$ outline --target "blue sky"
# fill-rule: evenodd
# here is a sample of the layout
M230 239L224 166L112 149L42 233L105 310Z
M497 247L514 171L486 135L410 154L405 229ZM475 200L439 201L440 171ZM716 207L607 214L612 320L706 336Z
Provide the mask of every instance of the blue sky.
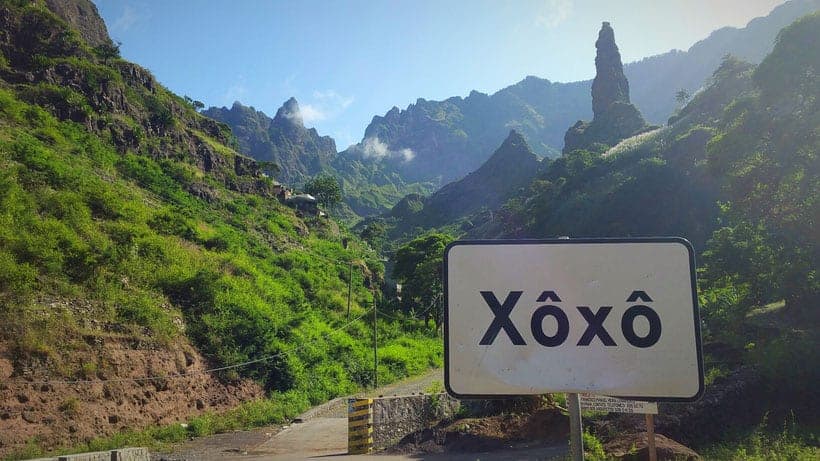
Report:
M393 106L404 108L418 98L435 99L467 95L472 88L489 94L531 75L565 83L594 77L594 41L602 21L611 21L625 63L673 49L686 49L722 26L742 27L753 17L765 15L784 0L503 0L317 1L231 0L94 0L114 40L122 42L122 56L151 70L160 82L176 93L203 101L208 106L229 106L236 100L272 115L285 100L294 95L300 103L306 124L334 137L340 150L360 140L373 115L383 114Z

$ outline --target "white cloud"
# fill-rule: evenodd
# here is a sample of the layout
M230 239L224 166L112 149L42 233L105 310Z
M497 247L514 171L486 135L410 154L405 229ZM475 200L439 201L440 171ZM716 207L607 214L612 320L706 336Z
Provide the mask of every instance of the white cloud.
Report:
M139 10L130 4L125 4L122 12L118 18L111 24L111 31L115 33L124 33L131 29L135 24L148 18L149 16L146 9L142 6Z
M351 147L356 143L356 139L351 133L349 127L344 127L344 129L334 131L330 134L336 142L337 146L342 150L344 150L344 146Z
M300 101L300 110L303 121L307 124L312 124L317 122L336 118L346 110L356 99L352 96L345 96L338 93L333 89L313 91L311 98L306 101Z
M381 159L387 156L389 152L387 145L381 141L378 137L373 137L369 138L366 138L362 144L362 153L365 158L372 158Z
M301 104L299 110L300 114L295 115L300 115L304 123L308 123L309 124L326 119L327 115L322 109L311 104Z
M408 148L404 148L399 151L399 155L402 157L404 162L408 162L414 159L415 155L415 154L412 150Z
M299 111L282 111L281 115L290 120L301 120L302 116L301 115L301 110Z
M352 96L344 96L339 94L334 90L330 89L330 90L321 91L317 90L313 92L313 98L328 105L344 110L354 102L355 98Z
M546 0L543 5L540 12L537 13L535 19L535 25L548 28L554 28L566 21L572 13L573 7L573 0Z
M377 137L369 137L364 140L358 149L364 158L380 160L387 158L398 158L405 162L409 162L415 158L415 154L413 150L409 148L405 148L398 150L391 150L388 145L382 141Z

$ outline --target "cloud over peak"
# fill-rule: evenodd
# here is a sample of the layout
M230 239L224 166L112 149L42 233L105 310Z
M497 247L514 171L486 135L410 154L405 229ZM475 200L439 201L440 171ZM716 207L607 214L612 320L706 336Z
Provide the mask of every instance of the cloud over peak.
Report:
M378 160L389 159L399 159L404 162L412 161L415 157L413 150L409 148L404 148L396 150L390 149L389 146L377 137L368 137L358 146L354 146L354 150L358 151L366 159L374 159Z

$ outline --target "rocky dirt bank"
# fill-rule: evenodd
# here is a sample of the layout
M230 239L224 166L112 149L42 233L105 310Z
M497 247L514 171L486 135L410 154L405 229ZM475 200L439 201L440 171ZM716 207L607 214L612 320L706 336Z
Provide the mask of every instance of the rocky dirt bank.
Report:
M245 401L264 396L263 390L252 381L221 381L212 374L204 372L210 365L190 344L180 341L165 346L126 337L98 336L86 338L92 346L72 357L72 362L80 364L81 373L68 378L55 378L48 360L19 362L8 344L0 343L0 459L33 442L47 448L75 445L95 438L154 425L165 425L184 421L190 417L208 411L227 410Z

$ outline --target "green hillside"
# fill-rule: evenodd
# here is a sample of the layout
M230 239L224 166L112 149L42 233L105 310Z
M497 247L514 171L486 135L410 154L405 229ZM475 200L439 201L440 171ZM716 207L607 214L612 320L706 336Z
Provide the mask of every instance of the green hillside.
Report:
M820 242L816 228L820 210L820 105L816 96L820 93L820 55L813 44L820 40L820 13L799 19L780 33L773 51L757 67L727 56L704 89L662 129L627 140L602 154L577 150L557 159L520 195L510 200L487 219L487 213L472 216L476 227L464 233L470 237L542 238L566 235L574 237L604 237L678 235L691 239L698 254L700 303L704 322L704 347L707 369L707 395L702 403L686 409L669 405L670 419L660 422L663 433L705 449L717 459L756 459L754 453L780 459L783 450L796 450L794 446L754 447L755 442L776 433L811 448L788 459L809 459L816 450L818 358L820 285L817 280ZM744 386L735 397L708 397L710 386ZM714 417L716 413L730 415L725 420Z
M22 1L0 4L3 35L0 44L0 313L0 359L12 366L3 377L2 397L11 399L25 380L117 379L119 371L95 355L96 345L122 339L160 350L175 350L191 342L213 368L252 362L217 374L224 383L252 378L268 392L279 409L253 421L257 425L313 404L373 383L370 317L348 323L347 290L350 264L352 260L352 319L359 319L371 309L384 271L377 255L333 222L323 218L301 218L274 197L271 181L260 174L258 164L237 152L229 128L197 114L190 102L167 91L143 68L119 59L114 46L89 47L68 25L39 3ZM379 382L387 382L440 364L441 345L434 333L418 324L379 321ZM65 441L43 428L41 442L53 447ZM0 457L20 447L13 440L0 443ZM343 248L342 239L351 239L348 249Z

